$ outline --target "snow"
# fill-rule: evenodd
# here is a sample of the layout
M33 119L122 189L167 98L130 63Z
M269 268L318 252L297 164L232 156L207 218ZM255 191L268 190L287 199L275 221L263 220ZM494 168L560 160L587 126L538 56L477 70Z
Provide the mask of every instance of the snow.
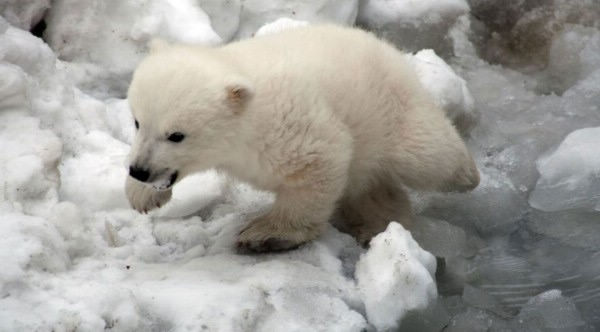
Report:
M226 1L218 0L199 0L197 2L202 9L206 12L210 19L211 26L223 41L229 41L233 39L240 26L240 16L243 6L244 0L230 0Z
M122 166L129 150L128 145L101 131L91 131L81 138L81 153L75 158L66 159L59 165L58 169L61 174L68 174L69 176L62 179L59 194L63 197L69 198L73 202L79 205L85 206L91 210L95 211L113 208L127 208L128 204L123 189L123 179L127 174L126 168Z
M396 222L391 222L386 230L373 238L370 243L370 249L360 257L356 267L356 274L359 290L365 302L367 318L378 330L385 331L396 329L407 312L426 309L430 301L438 297L434 279L436 261L434 256L420 248L409 232Z
M50 6L50 0L4 0L0 5L0 15L13 25L20 28L28 30L36 25L43 17L44 13Z
M600 199L598 145L600 134L600 9L590 0L559 0L544 2L473 0L415 1L295 1L230 0L24 1L6 0L0 4L0 255L4 264L0 274L0 330L157 331L207 330L212 331L361 331L365 330L438 331L505 330L526 331L594 331L600 329ZM415 224L408 231L394 222L364 250L350 237L330 227L322 237L292 252L242 256L234 250L235 236L251 216L265 210L273 200L272 194L258 191L213 172L194 175L175 187L172 202L144 216L129 208L123 192L125 158L135 131L125 96L131 73L153 38L213 45L319 22L361 26L414 53L411 59L422 83L463 134L481 172L481 186L466 194L411 193L415 209ZM41 39L27 31L43 20L48 25Z
M309 1L287 0L275 2L268 0L241 0L242 4L242 9L240 15L240 24L235 37L237 39L253 36L258 29L264 25L281 18L286 18L314 23L335 23L343 25L351 25L355 22L358 10L358 0L317 0Z
M265 24L256 31L255 36L259 36L264 35L276 33L284 30L289 29L296 27L300 27L309 25L310 23L306 21L302 21L290 19L285 17L276 20L270 23Z
M446 111L446 113L453 121L457 127L464 135L476 121L477 117L474 108L474 101L468 89L465 81L453 71L453 69L431 49L425 49L416 53L412 59L413 64L421 83L425 86L437 105Z
M54 1L46 18L48 27L44 33L45 39L60 58L73 63L73 70L82 70L88 80L108 80L106 90L117 90L126 85L134 68L146 52L149 41L154 38L161 38L165 40L198 44L219 44L222 40L211 27L209 17L194 0L171 0L167 1L149 0L125 1L115 0L111 1L95 0L89 1L67 0Z

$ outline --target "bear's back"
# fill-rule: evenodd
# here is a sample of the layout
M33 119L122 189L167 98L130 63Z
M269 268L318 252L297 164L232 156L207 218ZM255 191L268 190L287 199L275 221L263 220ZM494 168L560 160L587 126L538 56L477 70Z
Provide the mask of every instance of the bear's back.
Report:
M378 104L389 102L388 98L390 93L396 96L417 97L423 95L423 90L414 71L410 66L405 55L386 42L380 40L372 34L358 29L329 25L318 25L294 28L270 35L261 36L229 44L219 49L224 58L241 68L246 75L259 82L272 85L272 81L291 80L296 84L310 86L319 91L336 112L340 112L357 122L368 120L366 111L377 112Z
M333 72L339 74L351 68L356 76L356 69L368 67L382 60L385 53L397 53L396 56L400 55L398 51L390 52L392 47L381 41L371 34L362 30L346 28L332 25L319 25L293 28L277 33L253 38L226 45L221 49L227 53L231 53L238 59L242 59L250 65L253 72L261 68L263 74L270 73L279 66L288 73L298 71L304 76L308 74L328 73ZM346 69L342 71L340 67Z

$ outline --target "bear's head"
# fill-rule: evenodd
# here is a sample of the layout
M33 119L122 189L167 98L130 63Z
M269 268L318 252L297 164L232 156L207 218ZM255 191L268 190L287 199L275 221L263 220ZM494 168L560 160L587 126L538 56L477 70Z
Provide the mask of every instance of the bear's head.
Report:
M185 46L163 46L160 50L152 52L136 69L128 94L129 104L135 121L136 133L129 157L130 176L159 190L169 189L175 182L188 174L218 167L239 139L239 132L243 130L243 116L253 94L251 85L247 79L215 54L219 50Z

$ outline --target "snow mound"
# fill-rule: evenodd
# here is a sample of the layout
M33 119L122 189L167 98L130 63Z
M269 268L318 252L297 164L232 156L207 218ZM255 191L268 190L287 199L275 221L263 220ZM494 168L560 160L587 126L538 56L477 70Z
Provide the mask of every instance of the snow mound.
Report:
M198 0L196 1L209 17L211 25L214 30L221 38L224 42L231 41L240 27L241 12L245 1L243 0L230 0L226 1L218 0Z
M4 0L0 5L0 15L13 25L22 29L28 30L35 26L42 18L45 12L50 6L51 0L36 0L32 1L22 0Z
M162 1L146 0L138 2L122 1L91 1L61 0L54 3L47 16L48 27L45 33L45 37L51 47L64 60L95 63L119 72L132 71L145 52L148 43L152 38L159 37L172 41L207 44L219 44L221 40L211 27L209 18L193 0L173 1Z
M128 175L124 163L130 147L102 131L92 131L81 138L81 154L74 158L65 159L59 167L60 174L69 175L62 178L60 192L61 198L85 206L91 210L102 210L129 207L123 188L123 179Z
M434 256L420 248L409 232L396 222L391 222L385 231L372 239L367 253L363 254L357 264L355 273L361 295L364 300L367 316L370 322L380 331L392 330L398 327L403 317L410 311L426 309L430 302L437 297L437 292L434 277L436 266L436 261Z
M200 44L218 44L222 40L211 28L209 17L194 0L166 1L149 0L135 1L99 1L55 0L46 17L48 27L44 33L45 39L62 60L76 63L73 68L84 71L86 76L92 75L97 79L107 80L109 85L118 85L112 89L122 90L128 84L123 82L128 80L136 65L147 52L147 46L150 40L157 37L172 41Z
M9 213L3 215L3 221L0 225L3 236L3 240L0 247L0 255L4 263L3 271L0 275L0 292L4 298L10 295L11 291L16 291L21 287L26 286L24 282L26 278L27 270L41 272L58 272L65 271L71 262L65 251L65 245L61 236L53 225L42 218Z
M358 8L358 0L320 0L310 1L288 0L276 2L265 0L242 0L242 8L239 28L236 34L237 39L247 38L253 36L258 29L264 25L283 17L301 21L307 21L313 23L324 23L322 22L336 23L342 25L353 25L356 19Z
M600 127L577 130L567 136L554 152L548 156L540 158L537 163L540 176L535 188L530 197L529 201L532 207L545 211L557 211L571 209L597 210L600 205L600 154L598 154L598 145L600 141Z
M233 40L251 37L265 24L283 18L312 22L326 22L350 25L354 23L358 9L358 0L322 0L309 2L293 0L275 3L262 0L215 1L211 0L182 0L98 1L57 0L53 2L45 18L48 26L44 34L45 39L62 60L68 61L70 75L78 87L99 98L124 97L131 74L136 65L147 52L149 40L158 37L169 41L209 45L214 45Z

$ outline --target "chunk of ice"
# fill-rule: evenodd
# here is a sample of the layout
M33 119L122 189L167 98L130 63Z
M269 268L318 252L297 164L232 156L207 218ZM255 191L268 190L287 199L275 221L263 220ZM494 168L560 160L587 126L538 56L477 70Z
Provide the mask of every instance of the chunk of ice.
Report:
M530 206L545 211L557 211L571 209L593 210L600 201L600 155L597 150L600 143L600 127L579 129L568 135L555 151L549 155L539 159L537 163L540 177L529 199Z
M582 318L573 301L563 296L560 290L554 289L540 294L530 299L520 312L513 322L514 327L521 330L534 332L541 331L575 331L579 327L584 325Z
M402 319L409 311L425 309L431 301L437 297L437 292L434 279L436 264L435 257L419 247L408 231L396 222L391 222L385 232L379 234L371 240L369 250L363 254L357 264L355 275L357 279L360 293L365 305L368 321L380 330L386 330L398 327Z
M422 248L428 251L437 257L454 257L462 254L467 250L466 235L464 230L443 220L439 220L423 217L417 217L411 230L412 235Z

